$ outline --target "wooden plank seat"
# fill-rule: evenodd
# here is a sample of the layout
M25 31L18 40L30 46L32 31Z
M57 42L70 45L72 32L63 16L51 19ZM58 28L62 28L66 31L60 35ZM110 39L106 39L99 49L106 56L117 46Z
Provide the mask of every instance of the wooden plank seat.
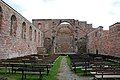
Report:
M84 54L71 54L73 55L69 55L69 56L71 60L72 70L74 70L75 74L77 70L77 68L79 68L85 72L86 75L87 73L87 71L90 70L91 65L90 62L92 58L88 55Z
M11 71L13 74L13 68L14 70L20 68L18 67L22 67L26 65L35 65L37 63L41 64L41 66L45 66L43 67L47 68L47 70L51 70L49 68L53 67L49 64L45 64L45 61L43 64L38 62L41 62L37 60L33 61L35 60L6 60L2 62L1 66L5 68L7 72L8 69L10 74ZM49 72L50 71L48 71L48 72Z
M80 62L76 64L73 66L74 73L75 72L76 73L77 68L80 68L83 72L84 70L84 75L87 75L90 70L91 72L91 64L90 66L89 62Z
M14 68L14 70L19 68L20 67L29 66L34 65L35 67L36 64L42 67L46 68L47 72L49 72L49 71L52 66L49 62L49 64L39 62L39 61L28 60L26 61L22 64L16 64L18 63L14 64L16 63L11 63L7 65L7 67L11 67L12 73Z
M95 78L101 78L101 79L108 78L120 78L120 68L119 64L105 64L101 63L100 65L100 63L98 64L96 66L96 64L92 67L91 74L93 74ZM114 77L115 75L117 77ZM100 76L101 76L102 77L100 77ZM113 77L112 77L112 76L113 76Z
M49 70L50 70L52 66L49 64L44 64L46 63L42 64L35 63L33 64L25 64L21 66L22 65L19 66L18 64L14 65L13 63L12 68L12 74L14 70L15 74L17 72L23 73L21 74L22 76L22 80L25 76L26 77L27 74L32 74L42 76L42 74L47 74L48 76ZM40 78L40 77L39 76L39 78Z
M119 78L120 80L120 71L113 72L115 71L113 70L108 70L110 71L106 70L102 71L101 70L96 72L92 72L90 73L94 75L94 78L98 79L99 78L103 79L110 78L114 79L115 78Z
M24 57L22 60L22 57L18 58L15 58L3 60L0 62L1 65L2 63L1 67L2 66L7 70L5 71L9 70L9 74L10 72L15 73L22 73L21 76L22 74L22 79L24 79L25 78L27 74L32 74L41 76L43 73L48 75L49 71L53 65L54 63L54 62L59 55L51 55L53 56L45 57L41 60L37 59L39 60L35 59L32 59L34 58L30 59L30 56Z
M44 74L49 74L45 71L45 67L38 65L33 65L35 66L31 66L21 67L17 69L12 69L16 71L21 71L22 75L21 73L22 80L26 79L26 75L29 74L35 75L39 75L39 79L42 79L42 75ZM45 72L46 72L47 73L45 73Z

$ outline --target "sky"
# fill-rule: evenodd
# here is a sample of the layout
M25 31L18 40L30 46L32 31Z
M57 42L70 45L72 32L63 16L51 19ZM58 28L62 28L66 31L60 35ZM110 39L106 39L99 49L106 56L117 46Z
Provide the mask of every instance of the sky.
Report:
M103 26L105 30L108 30L110 25L111 25L117 22L120 22L120 0L2 0L4 1L16 10L26 18L30 21L32 21L32 19L75 19L81 21L87 21L88 24L93 24L94 29L95 28L99 26Z

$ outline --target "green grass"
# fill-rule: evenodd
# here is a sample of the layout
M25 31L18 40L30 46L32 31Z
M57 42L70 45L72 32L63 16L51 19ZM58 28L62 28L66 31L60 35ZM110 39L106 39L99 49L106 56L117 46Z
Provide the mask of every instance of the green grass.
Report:
M69 56L65 57L67 58L67 63L70 68L72 68L71 64L71 60L70 60Z
M62 56L60 56L55 62L48 75L47 77L47 75L43 75L43 79L41 80L57 80L57 76L56 78L60 65L60 61L61 63ZM4 77L8 79L9 80L21 80L21 74L18 73L14 74L8 73L8 71L5 75L5 69L0 69L0 77ZM36 75L27 75L27 79L25 80L38 80L38 77L40 76Z
M60 56L55 62L53 67L51 69L47 77L45 74L43 77L43 80L57 80L57 74L60 67L61 59L62 61L62 56Z
M47 53L49 56L53 54L52 53L51 51L47 51L49 52Z

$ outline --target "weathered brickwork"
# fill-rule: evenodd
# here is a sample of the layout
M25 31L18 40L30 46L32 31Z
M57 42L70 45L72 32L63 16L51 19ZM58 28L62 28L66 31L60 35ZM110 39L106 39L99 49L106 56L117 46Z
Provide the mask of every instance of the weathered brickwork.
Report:
M80 21L73 19L33 19L31 24L29 21L16 11L3 1L1 0L0 3L0 59L5 58L9 58L27 55L32 54L41 53L42 51L40 50L44 50L48 52L47 53L50 51L57 52L74 52L81 51L82 48L84 53L85 51L86 53L86 46L87 48L87 52L91 53L102 54L118 56L119 55L120 57L120 23L116 23L110 26L109 29L110 30L103 30L103 27L101 26L97 27L99 28L94 28L93 29L92 24L89 24L85 21ZM45 50L44 48L45 46ZM79 47L79 51L78 49Z
M76 40L86 36L88 33L94 30L94 28L92 28L92 24L87 24L87 22L85 21L80 21L72 19L34 19L32 20L34 25L41 29L44 33L44 35L45 39L50 38L48 39L52 39L50 41L52 41L54 37L54 44L55 52L74 52L76 50L76 46L75 42ZM48 44L48 42L46 42L45 43L46 46L52 45L53 44ZM46 40L44 40L46 41L48 40ZM52 42L49 42L50 43Z
M103 30L101 26L99 27L93 31L87 34L88 38L87 46L88 50L88 52L93 53L101 53L98 51L101 51L101 43L102 37L101 39L102 32Z
M26 19L20 14L4 2L2 1L0 1L0 59L3 58L8 58L22 56L32 54L36 54L37 52L37 47L42 47L43 45L42 39L43 37L43 33L36 27ZM36 36L34 32L34 31L36 31ZM39 32L39 36L38 34Z
M103 54L108 55L116 56L120 56L120 23L116 23L112 25L109 27L109 30L103 30L102 27L98 27L97 29L93 31L88 34L88 42L87 46L88 52L95 53Z
M120 57L120 23L118 23L120 22L116 23L110 26L109 29L109 38L110 46L109 44L110 48L110 54L113 55L117 55L115 56L119 55Z

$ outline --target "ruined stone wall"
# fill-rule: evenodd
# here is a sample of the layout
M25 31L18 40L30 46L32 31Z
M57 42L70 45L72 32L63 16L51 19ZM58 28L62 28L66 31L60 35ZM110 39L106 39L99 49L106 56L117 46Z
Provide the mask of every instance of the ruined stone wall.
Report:
M0 14L2 14L2 18L0 18L1 23L0 30L0 59L3 58L9 58L21 56L32 54L36 54L37 52L37 47L42 47L43 45L42 43L43 33L31 23L20 14L12 8L9 5L2 1L0 1L0 5L1 9L0 12L1 10ZM30 30L30 26L31 28L31 33ZM30 40L30 36L31 34L31 38ZM36 31L36 36L35 34ZM39 32L39 36L38 34Z
M88 51L92 53L96 53L96 51L97 49L99 54L109 55L116 56L120 56L120 23L116 23L112 25L111 25L109 29L110 30L104 30L100 28L97 29L91 32L87 35L88 37L87 47Z
M33 19L32 21L33 25L34 25L40 29L44 34L44 37L49 38L51 38L52 30L52 24L51 26L52 23L50 19Z
M110 53L110 49L111 43L109 41L109 30L103 30L101 37L102 38L101 43L101 50L102 54L109 55Z
M76 29L77 31L77 35L79 39L86 36L86 35L92 31L93 31L93 29L92 24L87 24L87 22L85 21L79 21L79 24Z
M62 43L67 40L69 40L69 38L67 39L67 35L66 38L60 38L62 37L58 36L59 30L61 30L61 29L66 32L68 32L65 27L66 25L71 32L72 33L72 37L70 41L72 41L71 45L74 47L75 47L75 38L78 39L79 39L86 36L87 34L94 30L94 27L93 29L92 24L89 24L85 21L80 21L73 19L34 19L33 18L32 23L43 31L44 35L44 39L48 38L52 40L52 36L55 35L55 40L56 38L55 42L56 41L56 45L58 45L57 43ZM49 42L44 42L45 45L49 46L50 44L47 43ZM63 23L66 22L65 24ZM48 40L43 40L46 41Z
M116 23L112 25L109 27L109 34L110 48L110 53L111 55L115 55L118 56L119 55L120 57L120 23Z
M51 38L52 34L52 32L53 30L58 31L58 30L60 26L59 25L63 22L65 21L66 22L70 23L71 27L72 25L71 29L73 33L74 31L74 36L76 36L76 34L78 38L84 37L84 36L94 30L94 27L93 29L92 24L87 24L87 22L85 21L80 21L72 19L33 19L32 21L35 26L40 27L40 29L44 32L45 36L46 37L47 37Z
M101 26L97 28L93 31L89 33L88 33L87 37L88 35L87 47L87 51L90 53L102 53L102 45L101 47L102 43L102 36L103 28Z

